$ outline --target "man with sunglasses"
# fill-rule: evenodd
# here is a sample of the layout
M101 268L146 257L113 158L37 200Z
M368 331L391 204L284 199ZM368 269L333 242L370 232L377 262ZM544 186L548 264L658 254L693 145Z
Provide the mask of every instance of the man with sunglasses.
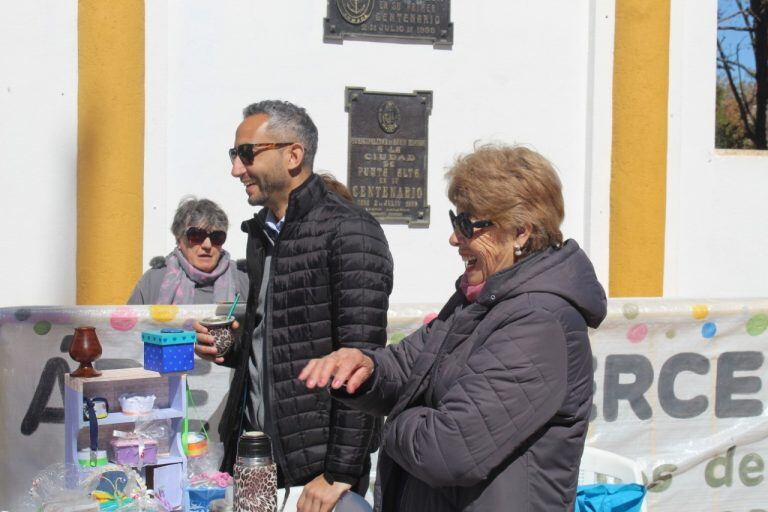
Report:
M364 496L369 484L370 453L378 448L378 421L332 400L327 389L309 390L296 378L299 370L309 359L327 354L342 347L378 348L385 345L388 299L392 285L392 261L385 236L378 222L365 210L331 192L313 171L313 161L317 146L317 129L304 109L283 101L265 101L248 106L236 131L234 147L228 151L233 175L242 185L251 205L265 207L241 227L248 234L247 257L250 291L240 344L223 358L214 356L213 340L198 323L198 356L236 369L219 431L225 446L223 470L232 471L239 435L246 430L263 430L271 436L281 486L305 486L298 502L298 511L330 511L344 492L350 489Z

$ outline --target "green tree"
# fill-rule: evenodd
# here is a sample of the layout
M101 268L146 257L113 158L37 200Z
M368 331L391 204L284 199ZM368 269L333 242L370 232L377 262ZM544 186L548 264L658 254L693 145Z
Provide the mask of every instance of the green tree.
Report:
M740 116L737 103L731 92L725 78L720 78L716 85L716 141L715 145L717 148L754 149L753 141L746 134ZM749 87L754 94L754 86Z
M731 123L732 119L725 113L721 114L719 110L717 116L718 126L716 142L741 144L734 146L716 146L720 147L752 147L758 149L768 149L768 134L766 120L768 113L768 0L734 0L731 12L718 11L718 51L717 66L722 73L724 83L718 81L718 107L727 105L729 94L735 103L738 113L739 124L746 138L752 144L746 144L745 140L737 136L738 132L735 128L720 128L720 122ZM746 34L754 56L754 70L740 61L741 43L736 44L736 48L727 48L725 32L741 32ZM722 86L727 86L727 91L720 92Z

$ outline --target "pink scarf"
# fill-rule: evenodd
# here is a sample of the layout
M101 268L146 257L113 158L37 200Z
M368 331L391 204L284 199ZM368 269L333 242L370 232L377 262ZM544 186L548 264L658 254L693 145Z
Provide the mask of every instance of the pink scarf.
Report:
M472 285L468 283L466 274L461 276L460 284L460 288L463 293L469 302L474 302L482 291L486 281L480 282L482 283Z
M177 247L166 259L167 270L161 285L157 301L158 304L194 304L195 285L208 286L213 284L214 302L218 303L232 300L235 294L236 282L234 274L236 270L236 264L230 261L230 257L227 251L222 250L220 259L215 269L209 274L194 267Z

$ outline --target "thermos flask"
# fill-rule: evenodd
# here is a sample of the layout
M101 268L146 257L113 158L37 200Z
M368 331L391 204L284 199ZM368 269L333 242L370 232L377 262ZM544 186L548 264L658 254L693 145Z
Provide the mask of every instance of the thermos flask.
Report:
M234 466L234 512L275 512L277 504L277 477L276 466L272 458L271 442L269 436L261 432L250 431L243 434L239 439L236 462Z

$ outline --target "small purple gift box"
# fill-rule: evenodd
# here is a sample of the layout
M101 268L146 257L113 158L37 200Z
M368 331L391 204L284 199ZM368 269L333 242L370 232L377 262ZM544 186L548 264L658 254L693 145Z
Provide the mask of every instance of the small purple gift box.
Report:
M158 331L142 331L142 340L144 344L144 367L148 370L156 371L162 373L175 372L192 370L194 366L194 346L196 339L195 331L185 331L177 329L165 329Z
M110 440L109 461L113 463L135 466L149 464L155 464L157 461L157 441L153 439L139 439L139 437L128 437L126 438L114 438Z

